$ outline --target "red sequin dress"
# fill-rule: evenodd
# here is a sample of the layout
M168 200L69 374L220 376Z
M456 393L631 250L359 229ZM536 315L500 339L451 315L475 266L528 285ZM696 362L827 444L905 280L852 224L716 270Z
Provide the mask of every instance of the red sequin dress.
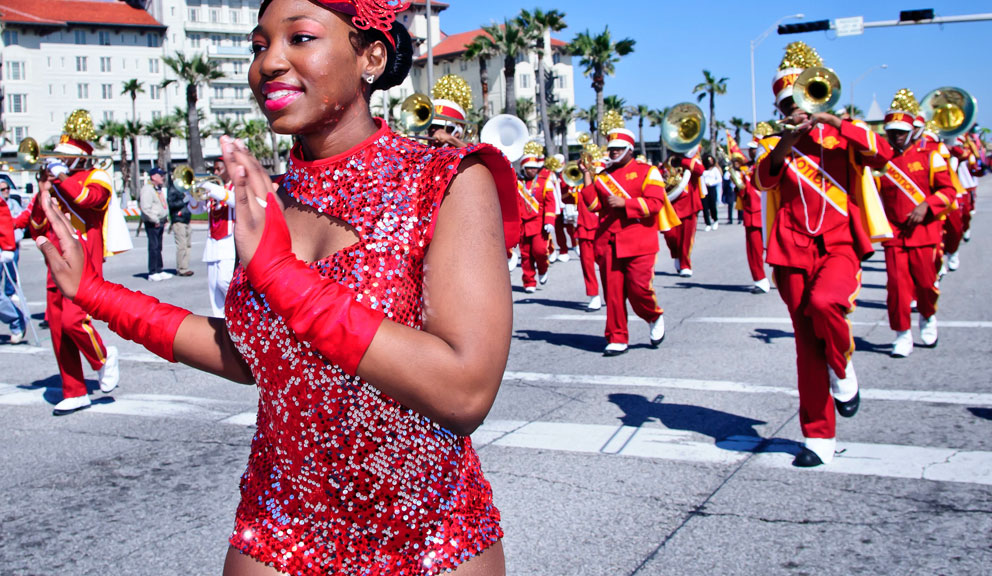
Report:
M230 544L252 557L288 574L436 574L455 567L501 539L500 517L470 438L457 436L429 419L398 403L359 377L346 374L293 334L248 282L240 265L229 288L226 320L231 337L253 373L259 392L257 427L247 468L241 480L241 499ZM434 149L396 135L383 125L371 138L345 154L314 162L304 162L296 149L282 184L296 200L353 226L362 240L310 265L321 274L353 289L356 299L382 311L389 319L418 329L422 328L424 260L440 202L463 157L475 153L495 172L510 167L496 150L487 146L464 149Z

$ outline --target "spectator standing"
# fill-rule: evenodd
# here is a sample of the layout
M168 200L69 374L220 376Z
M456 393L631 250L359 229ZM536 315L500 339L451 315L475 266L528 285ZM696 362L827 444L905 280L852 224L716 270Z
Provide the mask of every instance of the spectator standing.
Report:
M3 286L3 295L12 299L16 305L15 283L17 282L17 265L19 261L19 243L23 237L23 230L15 228L13 232L14 246L10 262L2 263L7 276ZM8 178L1 178L0 183L0 196L10 212L11 219L16 219L24 210L23 201L16 188L12 186ZM31 183L26 186L32 187Z
M718 228L717 202L722 185L723 174L714 157L710 154L706 154L703 161L705 169L702 176L702 181L707 190L707 194L703 199L703 211L706 231Z
M183 277L193 276L194 272L189 267L189 260L191 248L191 212L188 205L188 195L174 186L169 186L167 198L170 215L171 227L176 247L176 263L177 275Z
M149 170L149 181L141 189L139 193L139 208L141 212L141 217L148 239L148 280L153 281L159 281L171 278L172 274L163 271L162 250L162 239L165 225L168 220L169 211L166 197L164 181L165 173L162 169L156 167Z

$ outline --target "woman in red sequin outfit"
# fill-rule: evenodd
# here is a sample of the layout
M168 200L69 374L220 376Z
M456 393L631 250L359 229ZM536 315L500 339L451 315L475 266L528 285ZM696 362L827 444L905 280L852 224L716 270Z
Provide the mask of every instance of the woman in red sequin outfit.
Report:
M289 167L275 192L266 172L239 142L223 140L224 159L235 185L237 217L235 235L240 261L228 294L225 320L201 317L103 280L85 260L59 213L45 209L60 234L62 252L48 244L40 246L62 291L95 317L162 357L259 387L258 417L224 574L432 574L487 575L504 573L499 514L468 435L480 425L495 399L509 350L512 315L504 238L517 238L514 173L503 156L489 146L435 149L396 135L368 112L371 92L401 83L410 67L412 48L406 29L394 22L399 2L378 0L318 3L307 0L265 0L252 39L254 57L248 79L274 130L297 137Z

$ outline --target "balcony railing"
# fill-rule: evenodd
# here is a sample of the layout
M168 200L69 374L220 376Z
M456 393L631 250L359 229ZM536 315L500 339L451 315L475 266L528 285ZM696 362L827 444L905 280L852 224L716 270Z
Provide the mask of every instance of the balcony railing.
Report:
M250 50L248 46L217 46L211 45L207 47L207 55L211 58L224 58L249 59L251 55Z
M242 98L210 98L209 105L211 109L250 109L252 106L252 101L248 95Z
M255 26L247 22L243 23L215 22L193 21L186 21L183 28L188 32L200 32L211 33L211 32L248 35Z

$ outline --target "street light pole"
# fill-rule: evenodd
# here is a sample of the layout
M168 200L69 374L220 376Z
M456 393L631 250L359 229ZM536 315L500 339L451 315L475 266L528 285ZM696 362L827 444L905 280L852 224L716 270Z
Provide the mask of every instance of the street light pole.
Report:
M426 0L426 11L427 29L426 33L427 51L427 64L426 68L427 76L427 82L426 93L430 94L433 84L434 71L433 66L432 24L432 5L431 0Z
M754 57L755 50L772 31L777 29L778 25L782 22L788 19L801 19L805 15L800 13L780 18L770 27L766 30L758 37L750 41L750 68L751 90L752 118L752 134L757 125L756 105L755 72Z
M854 97L854 89L861 80L865 78L868 74L876 69L887 69L887 64L882 64L880 65L876 65L871 67L863 73L852 83L850 93L850 107L848 108L848 112L853 119Z

